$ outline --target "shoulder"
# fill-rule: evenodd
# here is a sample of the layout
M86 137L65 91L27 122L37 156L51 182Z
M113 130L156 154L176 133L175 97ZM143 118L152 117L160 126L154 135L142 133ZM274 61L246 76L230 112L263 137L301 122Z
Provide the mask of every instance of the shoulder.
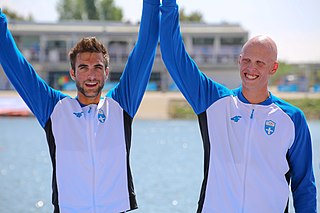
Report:
M233 96L239 96L240 93L241 95L242 88L241 87L231 90L230 91Z
M273 103L279 107L282 111L288 115L295 124L297 123L301 123L301 121L305 121L305 116L302 110L299 108L293 105L282 99L275 96L272 96Z

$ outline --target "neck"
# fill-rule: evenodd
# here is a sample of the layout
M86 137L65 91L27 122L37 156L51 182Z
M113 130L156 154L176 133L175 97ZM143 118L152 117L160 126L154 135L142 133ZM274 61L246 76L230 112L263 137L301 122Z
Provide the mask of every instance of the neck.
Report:
M249 101L249 103L253 104L257 104L261 103L267 99L269 98L270 94L268 90L262 92L258 92L254 91L255 92L250 91L242 90L242 93L245 98Z
M93 97L89 97L85 96L81 93L76 94L78 95L77 98L79 102L83 105L98 104L100 100L101 95L100 94L97 96Z

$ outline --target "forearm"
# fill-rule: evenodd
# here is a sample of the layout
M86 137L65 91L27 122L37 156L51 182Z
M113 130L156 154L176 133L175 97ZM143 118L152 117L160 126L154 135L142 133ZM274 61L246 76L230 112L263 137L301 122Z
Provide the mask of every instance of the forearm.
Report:
M30 63L26 60L17 47L11 34L7 26L7 20L4 14L0 13L0 62L8 78L23 99L36 117L37 117L43 127L48 117L49 111L52 107L52 104L48 100L51 98L48 96L54 96L54 92L38 75Z
M178 7L175 0L164 0L161 9L162 15L161 19L160 46L163 60L171 76L185 97L192 107L196 114L199 114L206 110L219 96L218 92L216 88L217 84L210 79L201 72L196 64L186 51L180 31Z
M140 26L137 42L129 57L118 86L107 95L115 99L130 116L133 118L140 104L148 83L151 73L154 61L156 49L158 43L159 33L159 23L160 19L159 12L160 0L144 0Z
M316 188L313 170L312 161L312 146L311 139L308 127L304 117L302 117L297 125L296 129L296 138L292 146L289 151L289 162L291 173L291 191L292 189L295 210L297 213L302 212L314 213L317 209L316 192Z

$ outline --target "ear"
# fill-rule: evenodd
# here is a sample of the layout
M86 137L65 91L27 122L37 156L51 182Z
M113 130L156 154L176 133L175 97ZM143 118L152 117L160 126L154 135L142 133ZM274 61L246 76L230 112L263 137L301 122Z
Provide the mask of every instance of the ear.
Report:
M69 73L71 78L75 81L75 71L71 68L70 67Z
M271 75L275 74L278 68L279 64L278 62L274 62L273 68L272 69L270 73Z
M109 74L109 67L107 67L105 69L106 79L107 81Z
M238 65L240 65L242 56L241 53L238 58Z

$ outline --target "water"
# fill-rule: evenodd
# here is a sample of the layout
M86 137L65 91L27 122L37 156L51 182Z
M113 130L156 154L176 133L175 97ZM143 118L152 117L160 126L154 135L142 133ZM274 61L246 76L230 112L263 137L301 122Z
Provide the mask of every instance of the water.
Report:
M139 209L131 212L148 213L191 213L196 212L197 205L203 174L203 161L202 144L197 121L193 120L150 121L144 120L135 120L133 127L133 132L131 158L131 163ZM10 118L0 117L0 213L45 213L52 212L51 197L51 177L52 173L50 160L44 132L34 118ZM309 123L314 143L314 169L317 179L317 186L319 192L320 168L320 121L310 121ZM318 199L318 210L320 205Z

